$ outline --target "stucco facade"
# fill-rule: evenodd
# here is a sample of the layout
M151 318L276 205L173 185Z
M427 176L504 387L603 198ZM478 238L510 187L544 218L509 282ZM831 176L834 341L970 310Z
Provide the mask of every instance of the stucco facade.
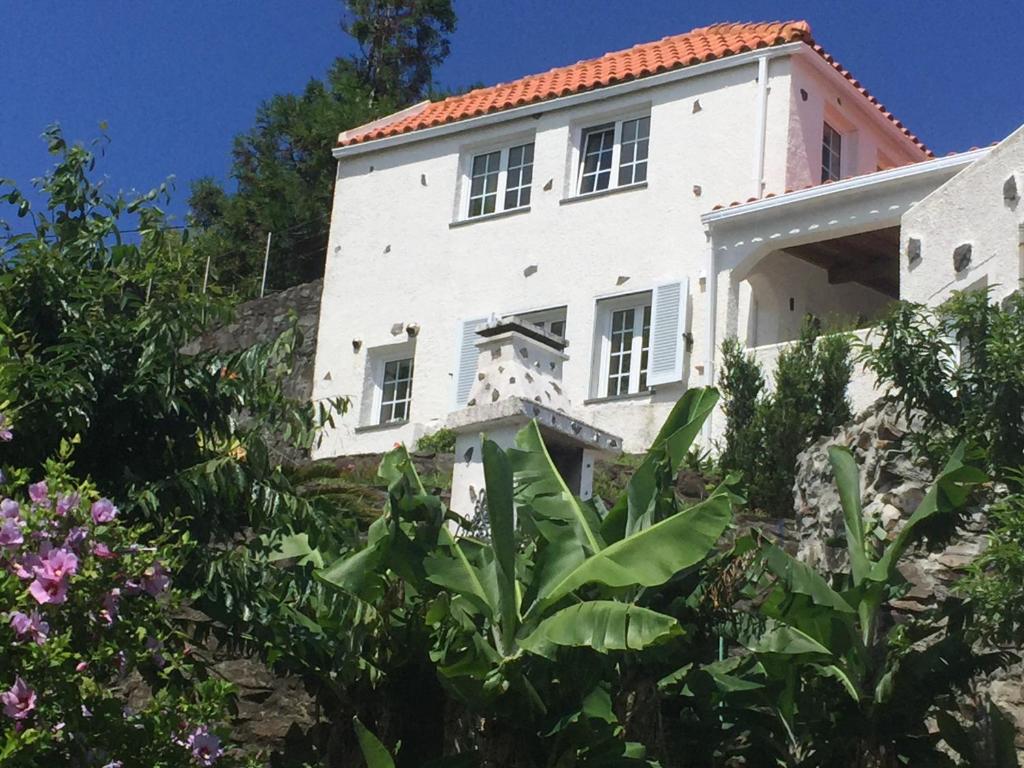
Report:
M462 406L467 324L491 317L563 308L568 359L563 374L564 389L579 417L605 431L623 436L626 451L643 450L685 388L711 382L711 302L716 302L709 233L702 217L718 202L757 197L820 174L822 115L839 109L848 133L849 175L876 166L878 147L885 147L887 160L903 164L924 158L924 152L805 44L796 43L742 54L674 72L419 133L338 149L338 172L319 329L314 398L348 395L354 404L321 443L320 456L383 450L437 428L450 412ZM604 398L608 306L620 297L660 295L661 289L679 303L674 374L641 392ZM644 182L581 196L577 188L584 129L637 116L650 117L649 159ZM467 219L469 161L479 153L533 142L532 196L528 208ZM407 418L380 424L380 361L394 356L413 358L415 369ZM654 325L669 316L654 301Z
M980 159L923 200L903 217L901 231L901 281L903 298L925 304L941 304L953 291L989 288L994 299L998 300L1020 288L1024 270L1024 179L1024 130L1023 126Z

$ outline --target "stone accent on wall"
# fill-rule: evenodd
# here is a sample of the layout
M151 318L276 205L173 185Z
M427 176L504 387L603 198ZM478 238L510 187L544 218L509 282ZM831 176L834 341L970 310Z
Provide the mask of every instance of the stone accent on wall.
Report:
M291 326L290 313L294 312L303 338L297 353L295 368L286 385L286 394L297 399L308 400L312 397L312 390L320 305L323 283L322 278L244 303L236 308L234 322L210 331L191 343L185 350L191 352L212 350L231 352L275 339Z

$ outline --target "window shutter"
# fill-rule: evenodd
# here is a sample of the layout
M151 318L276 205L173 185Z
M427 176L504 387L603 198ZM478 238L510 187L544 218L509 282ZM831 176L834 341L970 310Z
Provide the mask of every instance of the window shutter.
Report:
M459 324L456 342L456 363L454 381L453 409L460 409L466 407L469 396L477 371L477 365L478 351L475 344L478 339L476 332L477 328L487 322L487 318L478 318L463 321Z
M687 280L680 282L670 283L658 286L653 291L651 326L650 361L647 381L650 386L670 383L682 380L685 345L683 337L687 303L689 294L689 284Z

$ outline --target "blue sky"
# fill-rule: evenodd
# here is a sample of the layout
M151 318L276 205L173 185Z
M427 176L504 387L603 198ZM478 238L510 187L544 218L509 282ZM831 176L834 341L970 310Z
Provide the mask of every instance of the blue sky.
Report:
M325 72L334 57L355 51L339 28L340 4L335 0L183 0L143 2L124 0L0 0L4 36L0 46L0 177L12 178L25 187L51 163L39 135L50 122L59 121L70 138L94 138L102 120L112 140L101 166L113 188L146 190L173 174L178 187L170 211L182 218L190 180L205 174L227 179L232 137L251 126L258 103L276 93L294 91ZM1020 42L1024 37L1024 11L1015 0L869 2L820 0L812 2L652 0L454 0L459 19L450 57L437 74L439 84L456 87L475 82L496 83L723 20L807 19L819 41L938 154L999 140L1024 121L1024 99L1018 86Z

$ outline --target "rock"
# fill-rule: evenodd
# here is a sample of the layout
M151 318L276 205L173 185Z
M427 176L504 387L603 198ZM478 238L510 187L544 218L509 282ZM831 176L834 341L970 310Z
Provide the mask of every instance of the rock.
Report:
M851 446L860 469L862 505L866 518L879 524L887 540L892 540L924 499L933 478L927 466L915 456L907 436L916 424L880 400L858 415L854 421L812 444L798 458L794 489L796 511L795 530L797 558L824 572L834 572L848 569L848 555L844 546L832 546L845 540L844 521L828 458L828 450L832 445ZM897 622L910 615L929 610L949 597L964 569L985 549L987 524L984 508L969 509L953 539L936 551L930 552L921 547L908 552L896 567L909 584L904 596L889 603ZM988 696L1016 725L1018 754L1024 759L1024 661L1004 667L975 682L975 692L983 698ZM994 488L996 497L1006 489Z

